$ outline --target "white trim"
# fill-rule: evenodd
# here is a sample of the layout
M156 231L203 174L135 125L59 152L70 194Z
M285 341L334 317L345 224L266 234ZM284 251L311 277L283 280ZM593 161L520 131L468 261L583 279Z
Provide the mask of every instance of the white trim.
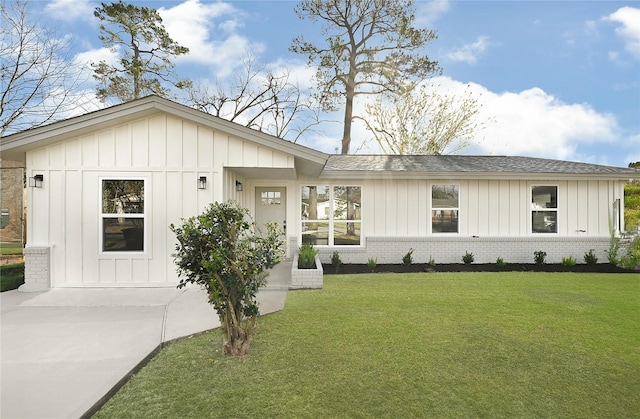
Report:
M152 246L150 234L151 229L149 224L150 216L149 218L150 208L147 208L151 201L151 196L150 177L145 175L135 174L131 175L125 174L120 175L112 175L98 176L98 186L99 190L98 197L98 259L111 258L134 258L139 259L141 255L150 258L152 253L151 250ZM110 180L133 181L143 181L143 190L144 202L143 213L119 214L103 214L103 181L108 181ZM137 218L143 220L143 251L104 251L104 241L103 220L106 218Z
M303 228L304 222L311 222L324 223L328 224L328 229L327 244L315 245L313 247L324 248L335 248L339 249L362 248L365 246L365 241L363 225L364 221L364 217L362 212L363 192L365 188L360 184L326 183L303 182L299 184L297 195L298 196L297 205L297 221L299 224L299 231L297 237L299 243L302 244ZM327 187L329 190L329 214L327 219L302 220L302 189L305 187ZM360 200L361 208L360 220L334 220L334 187L356 188L360 188ZM334 229L335 223L348 223L359 224L360 228L359 245L348 245L344 244L338 245L335 244Z
M550 183L528 182L528 214L527 212L528 219L528 234L535 236L558 236L560 233L561 218L559 205L561 200L560 197L560 186L556 183ZM533 208L533 187L556 187L556 208ZM556 218L555 232L533 232L533 211L544 212L555 212Z
M430 210L428 216L428 226L427 230L431 235L438 236L451 236L460 235L461 217L460 203L461 199L460 195L462 189L460 183L448 182L428 182L428 202ZM433 187L438 185L456 186L458 193L458 207L434 208L433 203ZM457 232L433 232L433 210L450 211L458 211L458 217Z

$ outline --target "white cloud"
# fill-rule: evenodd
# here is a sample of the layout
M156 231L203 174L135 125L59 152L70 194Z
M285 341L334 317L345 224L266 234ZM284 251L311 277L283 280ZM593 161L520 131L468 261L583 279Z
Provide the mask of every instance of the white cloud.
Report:
M453 61L461 61L465 62L469 64L474 64L477 62L478 58L491 44L488 37L483 35L478 37L476 41L472 43L464 45L460 48L447 54L446 57Z
M640 58L640 9L627 6L625 6L603 19L608 21L615 22L620 24L615 31L625 42L625 48L630 54L636 58Z
M255 56L259 55L264 49L262 44L250 41L247 37L240 35L237 30L243 27L242 18L242 12L229 3L218 2L212 3L203 3L198 0L188 0L172 8L163 8L157 9L163 19L163 23L172 38L181 45L188 47L190 51L188 55L179 57L175 62L187 62L213 66L213 71L217 77L223 78L233 73L233 71L241 62L242 57L249 51Z
M94 19L93 10L94 12L94 7L89 0L53 0L45 6L44 10L45 14L52 18L68 22L70 21L83 20L89 21Z
M417 2L416 7L416 22L417 26L427 27L427 28L431 26L445 14L448 13L451 7L449 0L430 0L432 1Z
M481 95L480 101L483 105L480 118L493 117L496 122L487 126L483 132L484 139L477 147L482 153L533 156L560 159L579 159L579 147L584 144L605 143L612 143L620 136L620 130L614 115L598 113L587 104L567 104L550 94L536 87L516 93L512 92L494 93L481 86L472 84L473 91Z

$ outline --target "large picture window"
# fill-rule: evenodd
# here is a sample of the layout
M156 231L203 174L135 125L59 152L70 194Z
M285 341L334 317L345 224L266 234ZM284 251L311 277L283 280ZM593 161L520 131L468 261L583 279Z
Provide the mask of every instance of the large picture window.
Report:
M320 186L303 186L301 207L302 243L309 243L315 245L361 245L361 186L334 186L322 185Z
M557 203L558 193L557 186L548 186L532 186L531 191L531 217L532 233L557 233L557 218L558 210Z
M432 185L431 203L432 209L431 213L432 225L432 233L459 233L459 185L443 184Z
M105 180L101 181L101 211L102 233L102 252L113 252L144 251L145 208L144 203L144 180Z

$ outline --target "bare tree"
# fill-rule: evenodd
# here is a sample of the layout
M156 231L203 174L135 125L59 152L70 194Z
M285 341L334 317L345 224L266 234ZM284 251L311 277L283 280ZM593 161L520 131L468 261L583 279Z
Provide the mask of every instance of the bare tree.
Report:
M314 126L319 124L319 110L313 107L314 101L302 93L298 84L292 81L288 69L278 73L268 70L265 66L257 67L254 57L248 54L242 61L243 69L235 73L232 82L227 85L217 84L212 88L200 83L189 90L189 102L197 109L227 120L240 123L254 129L295 142L306 132L312 131Z
M326 45L318 46L305 41L303 37L294 38L290 51L308 56L309 64L317 65L316 81L320 90L318 98L324 110L337 110L338 103L345 99L344 126L342 142L342 154L348 153L351 141L351 128L353 120L353 104L355 96L364 94L397 93L410 86L413 79L419 80L439 71L438 65L421 52L423 47L437 37L434 31L413 27L415 19L412 0L302 0L294 10L300 18L323 22L322 34L327 36Z
M80 105L74 93L81 83L81 68L71 65L70 45L68 39L59 37L55 30L46 27L31 19L27 12L28 1L16 0L1 1L0 9L0 135L43 125L51 122L70 113Z
M479 97L474 97L468 84L465 91L461 95L441 93L437 87L427 82L400 95L378 97L374 103L365 105L367 117L362 119L375 140L385 154L405 154L424 155L455 154L477 140L477 133L493 120L489 119L480 121L477 118L482 106L479 101Z

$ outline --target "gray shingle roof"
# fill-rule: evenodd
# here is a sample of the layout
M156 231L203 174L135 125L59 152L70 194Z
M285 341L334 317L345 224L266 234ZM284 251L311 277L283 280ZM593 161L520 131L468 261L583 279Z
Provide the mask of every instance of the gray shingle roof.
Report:
M548 174L621 175L640 176L640 172L636 169L607 166L585 163L529 157L507 156L435 155L330 155L322 173L327 174L334 172L416 172L449 173L531 173Z

